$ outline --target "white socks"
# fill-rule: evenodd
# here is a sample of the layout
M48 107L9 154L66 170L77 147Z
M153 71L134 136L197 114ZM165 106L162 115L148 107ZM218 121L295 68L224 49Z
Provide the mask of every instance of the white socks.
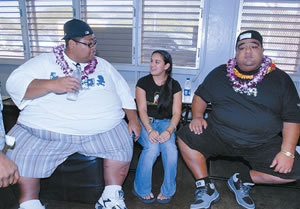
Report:
M108 185L107 187L106 185L102 194L102 199L106 199L110 197L115 197L116 195L116 191L122 190L122 187L119 185Z
M20 208L18 209L45 209L45 207L41 204L40 200L36 199L34 200L29 200L24 202L20 204Z

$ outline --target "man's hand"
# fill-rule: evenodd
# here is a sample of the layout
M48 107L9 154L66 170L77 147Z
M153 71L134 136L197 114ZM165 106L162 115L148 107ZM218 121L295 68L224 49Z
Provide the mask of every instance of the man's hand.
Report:
M139 139L141 131L141 126L138 120L136 119L131 119L130 121L129 119L128 126L128 130L131 137L133 137L133 139L135 142Z
M73 77L69 76L65 77L62 77L57 79L51 80L53 81L52 88L53 92L56 93L62 93L71 92L75 93L77 90L81 89L81 82L77 79Z
M73 77L67 76L69 77L63 77L51 80L36 79L32 81L29 85L25 94L24 99L33 99L38 98L52 92L55 93L60 94L68 92L73 92L74 94L77 90L81 88L81 82L77 79Z
M270 168L274 168L274 170L275 172L284 173L286 174L291 172L294 163L294 159L283 154L284 153L279 152L275 157L270 166Z
M2 153L0 153L0 187L7 187L8 185L17 183L19 176L18 170L16 164L8 158Z
M205 119L201 117L199 118L195 118L190 122L189 127L191 131L198 135L202 134L203 132L203 128L206 129L207 127L207 123Z
M125 111L128 121L128 128L129 134L133 139L136 142L140 136L141 130L141 126L138 120L137 113L135 109L122 109Z

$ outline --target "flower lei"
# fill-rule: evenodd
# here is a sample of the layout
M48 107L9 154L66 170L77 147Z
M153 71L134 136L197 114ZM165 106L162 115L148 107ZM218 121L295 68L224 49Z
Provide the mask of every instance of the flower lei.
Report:
M68 76L72 74L73 70L69 65L64 58L64 56L63 52L65 48L64 49L64 44L58 46L53 48L53 51L56 57L56 62L61 68L66 76ZM87 66L81 72L82 78L81 76L82 81L88 79L88 75L93 73L95 70L96 66L98 63L96 58L95 57L90 61L89 61Z
M258 72L253 75L244 75L238 72L239 71L235 68L236 64L236 59L234 58L230 59L227 63L227 75L226 75L232 83L232 87L234 91L239 93L244 94L244 93L250 96L252 95L256 97L257 95L257 90L256 85L262 81L265 76L266 75L272 71L276 69L276 67L274 63L269 57L265 56L264 55L263 60L263 61L258 71ZM249 81L242 81L239 79L246 79Z

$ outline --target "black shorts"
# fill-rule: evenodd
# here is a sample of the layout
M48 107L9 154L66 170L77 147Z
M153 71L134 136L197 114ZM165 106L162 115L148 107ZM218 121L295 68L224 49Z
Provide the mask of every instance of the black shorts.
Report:
M210 157L224 156L229 157L240 157L247 161L251 167L251 169L268 174L286 179L300 179L300 156L296 151L295 155L293 168L291 173L285 174L274 172L274 168L269 168L274 158L281 150L282 139L279 135L273 138L270 143L265 144L252 148L240 148L234 147L224 142L221 137L220 138L209 125L206 130L204 130L202 134L198 135L190 131L188 125L183 127L176 133L179 138L192 149L196 150L200 152L204 155L206 159Z

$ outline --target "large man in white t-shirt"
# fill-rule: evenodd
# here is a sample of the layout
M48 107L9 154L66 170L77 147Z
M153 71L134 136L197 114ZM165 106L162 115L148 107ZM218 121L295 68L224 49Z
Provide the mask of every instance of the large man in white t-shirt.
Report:
M135 135L135 141L139 137L141 128L137 118L135 103L127 83L111 64L105 60L95 56L97 41L90 26L81 20L75 19L65 22L64 29L66 46L62 45L55 47L52 53L43 54L30 60L15 70L8 79L6 86L8 92L21 111L17 123L8 134L16 137L16 148L6 154L18 165L20 176L19 184L21 188L20 209L44 209L39 200L39 179L49 177L58 165L62 163L67 157L76 152L89 156L94 156L104 158L104 170L105 188L103 193L96 205L96 209L115 208L126 209L123 196L122 185L127 175L133 151L133 143L132 136ZM71 76L76 69L81 72L81 81ZM77 99L68 100L68 93L77 93ZM128 124L123 119L126 113Z

